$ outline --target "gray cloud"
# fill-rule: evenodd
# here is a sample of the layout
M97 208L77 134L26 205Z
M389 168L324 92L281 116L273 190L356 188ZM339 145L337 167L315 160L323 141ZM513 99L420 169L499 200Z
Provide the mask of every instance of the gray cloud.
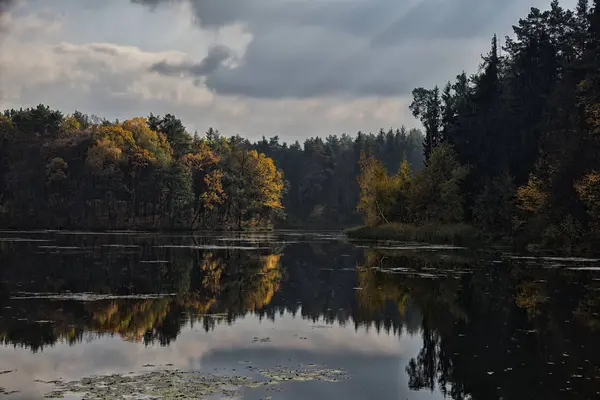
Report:
M199 64L175 65L161 63L154 66L153 71L166 75L187 74L206 76L205 83L213 92L259 98L303 98L326 95L369 96L393 96L409 94L414 86L440 78L446 79L465 68L476 66L476 60L481 51L480 44L490 39L495 30L505 23L497 17L517 0L423 0L419 1L379 0L314 0L310 1L288 0L130 0L156 8L162 3L189 2L199 25L206 29L222 27L238 23L243 25L254 36L237 68L223 66L223 59L208 57ZM477 51L473 52L473 42L477 44Z
M359 36L373 37L384 32L392 38L392 34L398 34L393 41L398 42L414 37L466 37L484 32L486 27L505 9L517 0L498 1L494 0L422 0L418 1L386 0L314 0L310 1L292 0L226 0L130 0L135 3L147 5L154 8L161 4L168 4L187 1L191 5L197 19L203 27L214 28L236 23L247 23L252 31L269 31L277 26L321 27L331 30L340 30Z
M187 63L173 64L166 61L162 61L154 64L150 67L150 71L169 76L186 75L200 77L213 73L226 61L230 59L233 55L232 51L225 46L218 45L210 48L207 56L199 63Z
M5 12L9 10L15 3L15 0L0 0L0 14Z
M16 1L17 0L0 0L0 40L2 37L3 32L4 34L5 28L5 14L15 5Z

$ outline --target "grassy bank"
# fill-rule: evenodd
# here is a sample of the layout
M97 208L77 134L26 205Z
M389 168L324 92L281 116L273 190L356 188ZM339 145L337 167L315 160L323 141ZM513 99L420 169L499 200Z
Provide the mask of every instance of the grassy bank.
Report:
M479 242L480 238L477 230L471 226L464 224L438 225L429 225L417 226L408 224L394 223L389 223L373 227L358 227L345 230L345 234L352 239L385 240L409 241L430 243L435 244L448 244L469 246Z

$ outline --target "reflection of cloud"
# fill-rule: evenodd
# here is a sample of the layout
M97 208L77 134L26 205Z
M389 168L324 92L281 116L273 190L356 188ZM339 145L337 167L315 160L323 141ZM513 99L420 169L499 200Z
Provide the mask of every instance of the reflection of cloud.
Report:
M116 337L100 337L71 346L61 343L35 354L26 349L18 348L0 347L0 370L14 369L19 370L8 377L0 377L0 385L12 390L19 390L37 396L48 388L41 385L32 385L32 380L51 380L61 377L67 380L73 380L94 374L101 375L139 371L144 364L172 365L177 368L200 367L211 373L215 361L214 354L226 354L243 362L242 354L268 352L299 352L310 355L313 363L319 363L320 357L365 357L372 358L385 357L411 358L420 345L420 338L404 336L400 341L397 336L381 334L360 328L356 330L351 326L333 325L327 328L312 328L322 323L303 320L286 314L275 322L260 321L255 317L241 318L232 325L217 325L213 331L207 332L201 329L184 328L177 340L168 347L150 346L124 341ZM270 343L252 343L253 337L271 337ZM238 369L240 365L228 365Z
M287 314L273 322L264 320L260 322L254 317L246 317L238 319L234 325L235 329L230 329L225 325L218 325L214 331L216 335L211 343L212 349L243 348L253 348L257 346L280 349L292 349L309 351L319 353L330 353L342 352L361 353L375 355L391 354L400 355L404 353L403 342L393 335L379 334L373 329L369 332L363 328L355 329L354 325L340 326L339 324L329 325L325 328L315 328L315 326L325 325L324 321L314 321L295 318ZM268 337L272 339L267 343L256 344L252 342L253 337ZM185 335L193 335L186 330L178 339L177 345ZM299 337L306 337L305 341Z

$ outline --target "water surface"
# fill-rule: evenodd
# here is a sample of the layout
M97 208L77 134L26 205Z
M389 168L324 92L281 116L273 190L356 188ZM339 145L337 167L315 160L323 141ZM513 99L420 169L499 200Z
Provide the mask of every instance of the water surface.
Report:
M524 256L496 251L474 252L459 248L391 243L382 244L348 243L337 233L287 232L263 234L207 234L189 235L134 232L0 232L0 397L34 400L63 387L64 398L83 398L64 391L64 384L72 381L102 390L102 382L115 386L115 373L128 382L138 376L178 383L168 390L183 392L184 379L200 381L209 377L220 386L207 398L236 397L247 399L443 399L587 399L600 397L600 316L600 264L599 260Z

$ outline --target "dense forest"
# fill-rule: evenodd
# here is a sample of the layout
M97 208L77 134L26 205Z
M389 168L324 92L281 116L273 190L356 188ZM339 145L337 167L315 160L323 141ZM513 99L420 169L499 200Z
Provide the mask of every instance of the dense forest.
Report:
M360 193L356 181L358 156L367 149L372 149L392 170L396 167L396 153L405 154L417 165L422 162L420 147L423 135L417 130L380 131L377 135L359 133L354 139L347 135L307 139L303 145L280 143L277 137L253 143L239 136L225 137L211 127L203 136L188 133L180 120L173 115L140 117L124 121L109 121L77 112L67 116L42 104L34 108L5 111L0 120L0 218L3 225L19 228L170 229L247 229L281 225L333 222L339 225L357 222L356 202Z
M306 139L302 147L297 141L291 145L280 144L277 137L262 140L248 146L271 157L277 166L281 169L288 184L283 200L287 216L286 225L294 227L324 227L356 225L362 220L356 206L358 202L360 190L356 177L360 174L359 163L360 155L366 152L377 156L390 175L399 170L403 155L417 170L423 167L422 146L423 136L420 130L402 127L399 129L380 130L377 134L359 132L354 138L346 134L329 136L324 139L317 137Z
M599 242L600 236L600 31L600 0L590 8L587 0L579 0L576 10L566 10L555 0L545 12L535 8L513 28L514 35L505 39L503 47L496 36L477 73L469 77L463 72L442 88L418 88L413 91L414 100L410 107L415 117L420 118L425 130L424 144L425 168L413 174L406 162L397 174L389 175L376 155L365 153L361 160L361 196L359 206L364 213L366 226L378 226L388 222L407 223L417 226L432 225L470 224L493 239L515 239L520 242L567 248L579 247Z
M600 139L600 1L579 0L575 10L566 10L555 0L546 11L534 8L513 27L514 35L501 42L495 35L477 73L470 76L463 72L442 88L415 88L410 109L425 130L382 129L377 133L308 138L304 143L281 143L278 136L253 142L238 136L225 137L212 128L202 135L188 133L180 120L171 114L111 122L77 112L68 116L42 105L32 109L6 110L0 120L0 218L3 226L30 228L250 229L273 226L304 227L338 227L359 224L362 218L368 228L393 223L421 227L460 225L483 233L483 237L567 248L589 246L600 241Z

